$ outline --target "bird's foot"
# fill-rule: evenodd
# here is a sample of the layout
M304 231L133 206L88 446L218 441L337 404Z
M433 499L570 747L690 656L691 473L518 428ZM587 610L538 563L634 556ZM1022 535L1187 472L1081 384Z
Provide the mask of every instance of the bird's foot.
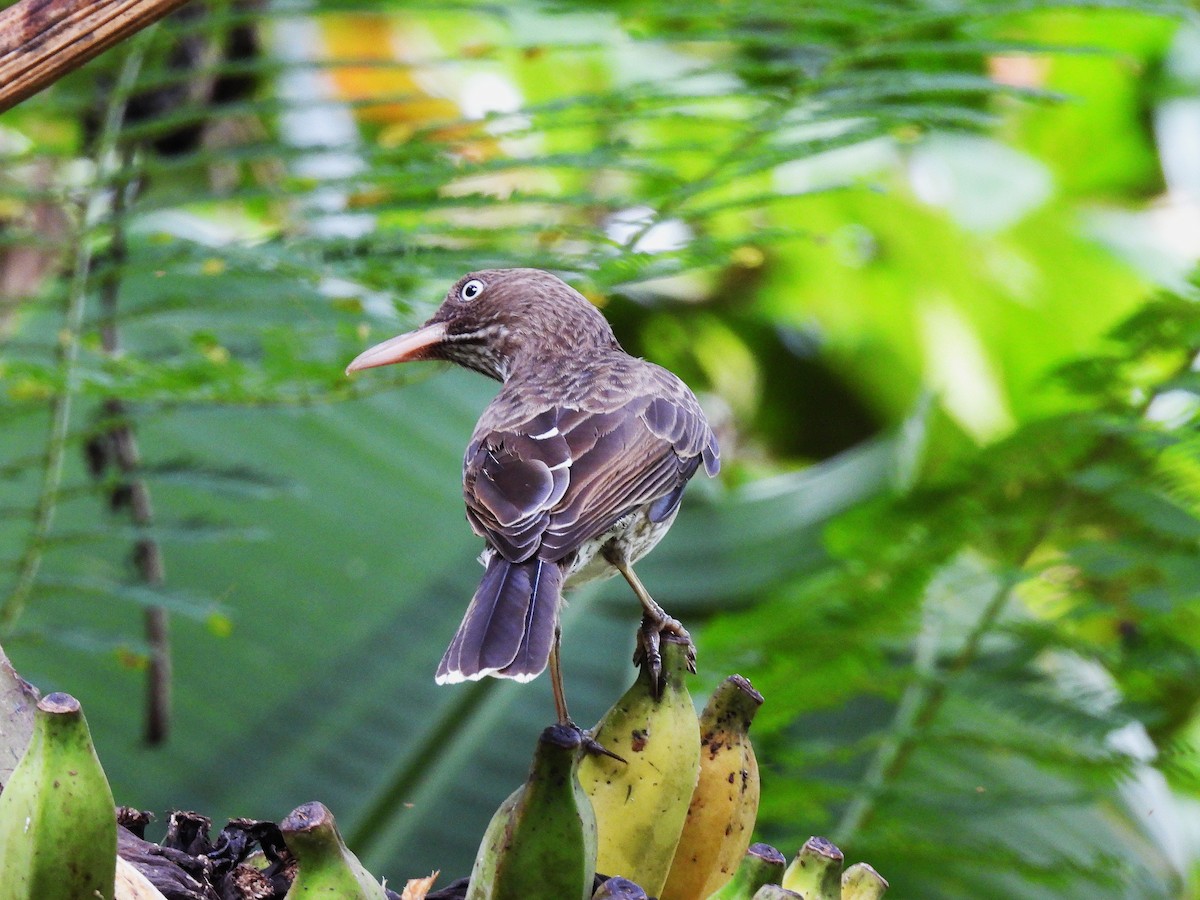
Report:
M633 659L634 665L648 668L652 683L655 687L657 693L661 694L662 686L662 671L661 642L663 635L667 635L670 639L686 642L688 666L690 672L695 673L695 646L686 628L676 619L668 615L659 608L659 615L645 614L638 635L638 640Z

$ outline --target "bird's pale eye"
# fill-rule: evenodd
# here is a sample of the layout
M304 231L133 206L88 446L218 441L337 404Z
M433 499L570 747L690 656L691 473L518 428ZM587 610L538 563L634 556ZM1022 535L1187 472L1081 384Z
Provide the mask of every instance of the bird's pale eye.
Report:
M479 296L485 286L481 280L473 279L464 284L460 290L460 296L465 300L472 300Z

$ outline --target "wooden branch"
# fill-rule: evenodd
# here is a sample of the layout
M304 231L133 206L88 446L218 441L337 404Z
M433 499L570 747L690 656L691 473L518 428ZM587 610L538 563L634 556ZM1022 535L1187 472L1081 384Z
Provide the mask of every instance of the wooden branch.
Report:
M22 0L0 11L0 113L44 88L105 50L185 4L188 0Z

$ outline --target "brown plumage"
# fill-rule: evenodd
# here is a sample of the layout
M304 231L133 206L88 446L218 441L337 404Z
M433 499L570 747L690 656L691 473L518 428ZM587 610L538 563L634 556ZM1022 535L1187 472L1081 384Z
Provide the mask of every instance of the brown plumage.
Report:
M624 353L602 314L580 294L551 274L533 268L471 272L456 283L432 318L421 328L372 347L354 360L346 371L421 359L449 360L503 382L502 389L481 415L464 457L463 487L468 521L485 540L485 574L439 667L436 680L449 683L491 675L529 681L551 664L559 717L567 719L557 664L558 620L563 588L622 572L640 598L646 614L638 653L657 666L657 637L662 630L687 635L647 594L630 567L659 541L674 520L685 485L702 462L710 476L720 468L717 443L692 392L670 371Z

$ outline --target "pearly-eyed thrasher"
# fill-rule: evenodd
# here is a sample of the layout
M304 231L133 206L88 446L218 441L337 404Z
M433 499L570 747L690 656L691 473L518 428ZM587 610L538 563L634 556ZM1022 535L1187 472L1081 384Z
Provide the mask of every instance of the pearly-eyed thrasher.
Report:
M463 459L463 487L468 521L486 543L482 558L486 571L439 666L437 683L451 683L493 675L527 682L550 666L558 719L568 721L559 666L559 617L563 589L621 572L645 609L637 655L657 676L659 635L665 631L687 637L687 631L652 599L631 566L656 545L675 519L684 488L702 461L710 477L718 472L720 450L694 394L670 371L625 353L599 309L554 275L535 269L496 269L463 275L425 326L370 347L351 362L346 372L414 360L449 360L504 383L479 419Z

